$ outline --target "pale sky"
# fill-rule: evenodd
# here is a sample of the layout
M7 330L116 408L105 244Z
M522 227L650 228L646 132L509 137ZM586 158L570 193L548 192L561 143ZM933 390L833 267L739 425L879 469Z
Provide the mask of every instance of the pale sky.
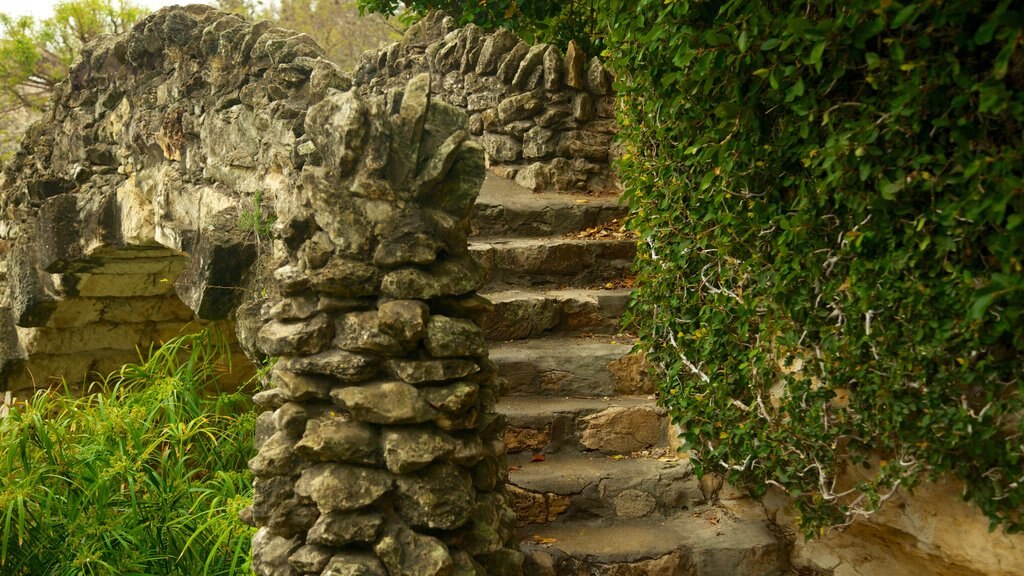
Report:
M45 18L52 15L53 7L60 0L0 0L0 12L15 16L30 15L36 18ZM188 0L132 0L132 3L154 10L167 6L178 4L201 3L212 4L212 1Z

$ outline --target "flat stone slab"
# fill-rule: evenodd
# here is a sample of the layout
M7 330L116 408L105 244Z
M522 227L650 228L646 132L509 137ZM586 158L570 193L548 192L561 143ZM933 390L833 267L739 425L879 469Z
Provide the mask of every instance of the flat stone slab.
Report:
M513 340L531 338L554 333L570 333L579 332L613 334L620 330L620 319L628 304L631 289L578 289L550 290L521 288L482 294L495 305L493 311L477 319L487 338L493 340Z
M525 453L509 456L510 474L508 488L512 503L522 525L578 518L634 518L671 515L702 502L703 497L688 461L675 459L617 458L602 456L572 456L559 454L539 461Z
M624 206L619 206L618 195L573 195L550 192L535 192L489 173L482 187L471 217L471 226L476 234L495 236L549 236L560 235L604 224L614 219L624 217L629 210Z
M626 363L620 361L631 354L632 341L625 338L603 336L590 338L574 337L547 337L492 345L489 358L498 365L500 375L507 380L508 394L514 396L539 395L544 396L599 397L614 396L622 390L636 391L645 387L635 385L639 377L635 370L616 370Z
M518 286L587 287L602 286L620 279L630 273L636 250L636 240L576 239L556 237L524 238L478 238L469 244L472 257L485 269L487 281L493 286Z
M666 410L656 406L654 397L617 397L608 398L581 398L507 397L498 402L497 410L509 418L505 436L507 452L513 453L522 451L552 453L568 451L597 451L609 454L626 454L653 449L667 450L668 419Z
M551 576L561 574L585 574L614 576L778 576L788 573L791 544L774 532L770 523L764 520L741 520L719 508L705 507L667 520L646 519L618 520L613 524L597 522L569 522L521 528L520 532L528 558L525 572L526 576Z

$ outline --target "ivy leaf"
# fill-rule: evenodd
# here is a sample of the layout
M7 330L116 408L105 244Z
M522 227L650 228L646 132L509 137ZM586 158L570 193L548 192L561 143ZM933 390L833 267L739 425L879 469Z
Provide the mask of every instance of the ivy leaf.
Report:
M806 63L812 65L816 64L820 62L827 43L823 41L816 44L812 49Z
M985 293L975 298L970 307L967 320L974 321L980 320L994 300L999 295L999 291L995 291L993 292Z

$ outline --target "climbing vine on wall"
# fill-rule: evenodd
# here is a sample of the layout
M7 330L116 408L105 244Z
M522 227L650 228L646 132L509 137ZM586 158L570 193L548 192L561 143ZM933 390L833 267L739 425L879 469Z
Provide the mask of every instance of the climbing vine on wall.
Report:
M1024 529L1024 317L1024 192L1024 44L1024 11L1011 0L901 2L893 0L688 2L684 0L603 0L610 63L618 71L622 133L627 152L620 168L641 245L632 314L653 357L664 369L663 401L682 426L702 472L716 471L760 494L773 484L793 495L807 533L872 513L898 486L910 487L927 478L951 473L966 482L965 496L1010 532Z

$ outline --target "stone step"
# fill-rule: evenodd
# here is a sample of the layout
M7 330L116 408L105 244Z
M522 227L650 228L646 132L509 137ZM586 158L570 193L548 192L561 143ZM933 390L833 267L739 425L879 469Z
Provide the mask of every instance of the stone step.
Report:
M767 520L739 518L722 508L703 507L667 520L644 519L607 522L571 522L521 528L522 548L527 555L524 576L555 576L585 574L603 576L778 576L791 573L790 557L791 543L779 536Z
M628 211L626 207L619 205L618 196L573 195L548 192L535 192L517 185L511 181L488 174L479 195L471 219L474 234L496 236L557 236L606 224L614 219L622 219Z
M603 286L621 279L630 273L636 250L636 240L573 239L556 237L522 238L502 238L489 237L476 239L470 243L470 250L476 260L485 269L487 281L493 286L530 286L547 285L557 287L588 287Z
M541 461L527 453L509 455L510 472L507 486L512 506L518 515L519 525L540 524L561 520L592 518L615 518L666 517L702 502L703 497L688 461L675 459L621 458L591 455L556 455Z
M527 340L506 342L490 346L490 359L498 365L500 374L507 382L506 393L510 396L601 397L621 395L654 394L653 386L641 353L631 353L632 341L629 337L608 336L578 337L553 336Z
M508 425L505 435L506 448L509 453L525 452L551 454L562 452L594 451L606 454L629 454L653 450L665 454L668 449L669 424L666 410L657 406L652 396L645 397L581 398L511 397L500 400L497 409L507 417Z
M494 310L477 319L486 337L492 340L513 340L537 337L554 332L583 332L605 334L614 334L620 330L620 319L629 302L630 289L584 289L546 290L512 289L482 295L494 304Z

